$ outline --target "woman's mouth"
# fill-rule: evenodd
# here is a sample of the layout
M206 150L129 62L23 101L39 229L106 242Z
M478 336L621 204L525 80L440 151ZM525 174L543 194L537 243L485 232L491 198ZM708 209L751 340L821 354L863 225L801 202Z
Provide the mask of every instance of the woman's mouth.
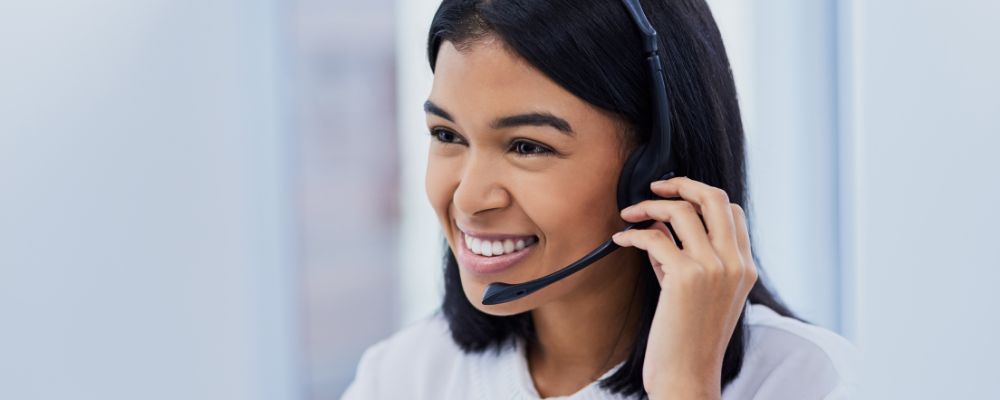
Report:
M539 239L533 235L522 236L514 235L483 235L469 234L461 231L462 238L457 257L460 265L473 272L481 274L497 273L512 267L529 255Z

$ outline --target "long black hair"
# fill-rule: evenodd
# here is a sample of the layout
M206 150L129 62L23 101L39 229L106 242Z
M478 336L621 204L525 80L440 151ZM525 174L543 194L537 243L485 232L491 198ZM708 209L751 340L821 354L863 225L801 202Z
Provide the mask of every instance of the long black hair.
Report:
M572 94L621 118L629 127L629 142L635 143L647 140L651 119L650 77L644 63L640 35L619 0L444 0L433 18L428 39L428 59L434 71L438 50L444 40L461 49L489 36L501 40L505 46ZM707 4L702 0L642 0L642 6L659 35L673 127L672 148L680 170L690 178L724 190L731 201L748 210L744 135L734 82L722 39ZM466 352L497 351L517 338L533 342L536 338L530 312L509 316L495 316L478 311L464 295L455 258L445 242L443 315L447 318L454 341ZM642 299L639 327L624 365L600 383L601 387L619 394L646 398L641 372L648 336L661 289L647 259L638 275ZM742 313L724 354L721 376L722 389L740 373L748 331ZM785 316L796 317L759 278L747 297L751 304L762 304Z

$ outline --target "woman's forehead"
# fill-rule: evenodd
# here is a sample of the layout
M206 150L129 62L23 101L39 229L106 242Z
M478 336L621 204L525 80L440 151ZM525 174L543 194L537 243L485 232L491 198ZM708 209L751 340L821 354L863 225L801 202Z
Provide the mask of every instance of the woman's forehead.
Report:
M463 119L490 120L498 116L522 113L528 111L545 111L569 120L587 119L596 109L557 84L540 71L509 51L498 39L456 48L450 41L443 42L438 55L432 89L429 98L434 104L447 111L461 124Z

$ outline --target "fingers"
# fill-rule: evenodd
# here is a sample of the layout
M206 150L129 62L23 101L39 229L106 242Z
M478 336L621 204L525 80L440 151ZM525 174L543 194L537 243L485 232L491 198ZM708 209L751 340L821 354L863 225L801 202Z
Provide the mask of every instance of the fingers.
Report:
M736 228L736 235L741 255L744 261L744 265L746 269L748 285L747 290L748 292L758 278L758 272L756 269L756 265L752 257L748 228L746 222L746 217L742 207L736 204L732 204L732 213Z
M694 207L690 202L682 200L648 200L624 209L621 214L622 218L630 222L636 222L650 219L670 223L686 251L690 251L694 256L702 258L712 258L715 252L703 225Z
M675 266L685 262L687 258L676 245L665 226L662 222L653 225L648 229L634 229L616 233L612 238L615 243L623 247L634 247L646 251L649 255L658 279L661 283L667 269L662 266Z
M679 177L668 180L655 182L650 186L653 192L663 197L678 196L698 206L705 221L705 225L708 230L708 237L716 251L723 253L738 249L734 219L728 195L721 189L684 177Z
M751 248L748 229L744 210L737 204L730 204L731 211L735 226L737 242L740 250L745 256L749 256L751 253Z
M756 280L756 269L750 251L750 241L745 216L740 206L729 202L729 196L721 189L684 177L680 177L654 182L651 186L652 191L662 197L677 200L648 200L622 210L622 218L630 222L635 222L652 219L671 223L684 247L681 251L691 250L689 255L703 265L721 267L728 272L738 276L747 274L746 269L752 269L753 279Z
M675 245L676 249L676 243L672 233L670 232L665 223L658 221L651 225L650 225L648 229L654 229L663 232L669 242ZM662 280L664 275L663 268L663 263L651 255L649 257L650 263L656 276L658 282Z

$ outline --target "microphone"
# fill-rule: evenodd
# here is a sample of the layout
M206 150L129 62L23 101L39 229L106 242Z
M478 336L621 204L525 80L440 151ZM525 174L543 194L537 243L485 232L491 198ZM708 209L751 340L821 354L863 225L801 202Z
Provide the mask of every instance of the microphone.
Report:
M497 282L489 284L484 292L482 304L487 305L496 305L512 301L528 295L569 276L620 248L612 239L608 239L599 246L572 264L550 274L524 283L516 284ZM628 225L624 230L648 228L656 220L647 220L641 222Z

